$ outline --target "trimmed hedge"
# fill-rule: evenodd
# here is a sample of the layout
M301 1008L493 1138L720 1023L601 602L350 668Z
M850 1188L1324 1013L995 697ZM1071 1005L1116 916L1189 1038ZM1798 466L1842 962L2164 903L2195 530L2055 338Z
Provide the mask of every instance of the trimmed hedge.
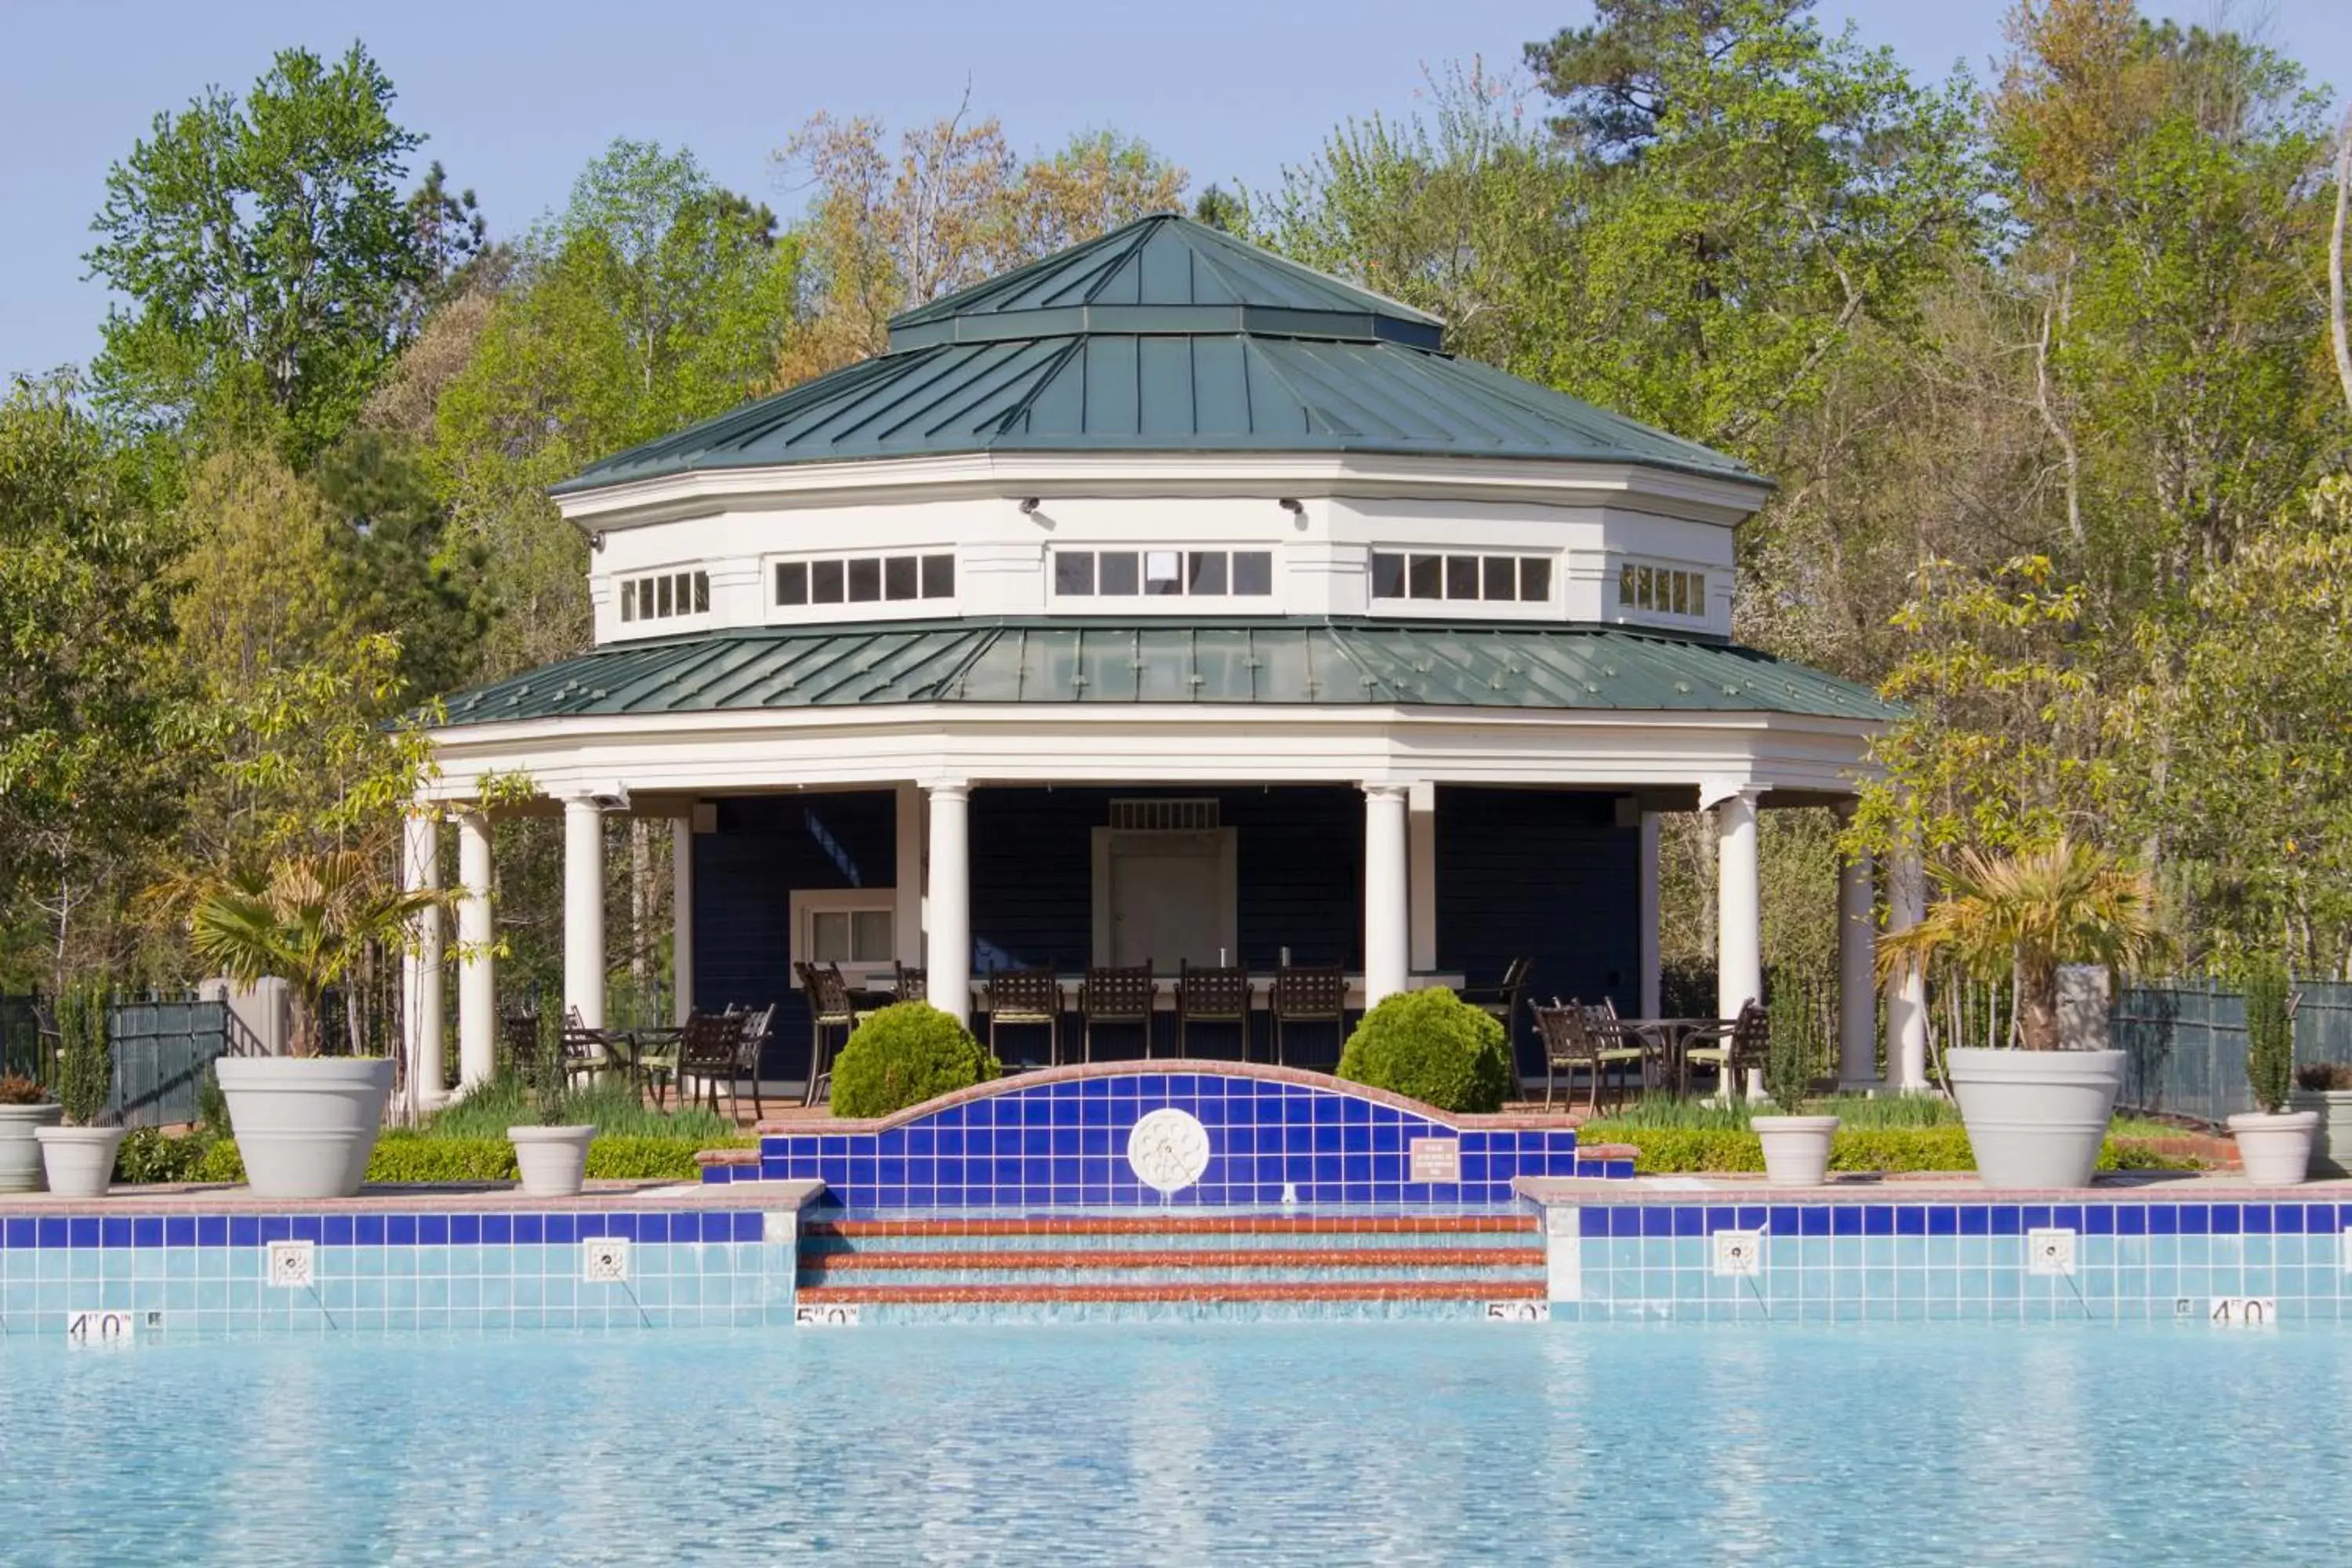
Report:
M1512 1072L1501 1024L1482 1009L1464 1002L1444 987L1393 994L1368 1012L1346 1043L1337 1074L1340 1079L1398 1093L1451 1112L1481 1114L1499 1111L1512 1087Z
M373 1184L432 1184L515 1181L519 1174L511 1142L504 1139L426 1137L389 1131L379 1139L365 1178ZM247 1176L234 1140L194 1136L153 1139L153 1143L173 1146L162 1161L146 1142L135 1146L126 1139L126 1159L118 1159L116 1180L126 1183L184 1182L242 1184ZM700 1172L693 1156L710 1142L689 1139L609 1136L598 1138L590 1147L586 1174L592 1180L697 1180Z
M1637 1148L1636 1172L1642 1175L1762 1171L1764 1167L1759 1139L1751 1131L1725 1129L1666 1128L1614 1124L1605 1121L1586 1122L1578 1131L1580 1144L1625 1143ZM1840 1130L1833 1138L1830 1169L1836 1173L1897 1173L1971 1172L1976 1166L1964 1126L1941 1125ZM2158 1154L2137 1142L2106 1139L2098 1163L2101 1169L2197 1169L2197 1161Z
M882 1007L856 1026L833 1067L831 1105L835 1116L856 1119L881 1117L997 1077L1001 1066L957 1019L922 1001L907 1001Z

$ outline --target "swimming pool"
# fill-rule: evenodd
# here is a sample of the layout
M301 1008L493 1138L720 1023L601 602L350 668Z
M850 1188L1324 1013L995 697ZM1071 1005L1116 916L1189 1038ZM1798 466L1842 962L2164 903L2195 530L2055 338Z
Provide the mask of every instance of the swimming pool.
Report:
M14 1565L156 1562L619 1563L782 1561L824 1552L849 1562L1646 1563L2340 1563L2347 1534L2352 1357L2332 1331L1878 1326L1743 1329L1264 1324L1245 1326L257 1338L74 1349L48 1338L0 1345L0 1555Z

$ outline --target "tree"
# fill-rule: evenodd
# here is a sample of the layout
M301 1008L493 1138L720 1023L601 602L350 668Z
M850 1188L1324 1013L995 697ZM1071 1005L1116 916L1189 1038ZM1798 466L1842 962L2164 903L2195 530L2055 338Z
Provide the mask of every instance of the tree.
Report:
M149 506L136 455L117 445L102 424L76 405L77 382L64 377L19 385L0 402L0 912L26 896L38 900L54 984L61 983L72 919L114 863L129 861L173 820L184 761L163 742L184 683L170 654L181 530Z
M886 148L886 126L875 119L813 116L778 155L779 163L803 172L814 189L805 217L797 227L807 262L802 315L776 366L775 384L784 386L887 351L889 317L1155 211L1178 207L1188 176L1139 141L1108 131L1077 135L1054 154L1021 163L993 118L970 124L961 108L956 115L901 134L896 158Z
M2017 995L2017 1025L2024 1049L2045 1051L2060 1049L2058 970L2064 963L2137 968L2158 961L2168 948L2157 917L2154 890L2146 875L2126 869L2103 849L2064 837L1999 859L1969 847L1935 873L1943 893L1918 924L1881 937L1877 964L1883 976L1911 972L1948 955L1979 979L2012 979Z
M1769 460L1780 420L1811 402L1863 322L1908 325L1923 288L1947 268L1956 246L1970 238L1979 180L1965 86L1916 87L1885 48L1864 49L1851 29L1831 39L1810 19L1811 0L1599 0L1595 24L1528 47L1528 63L1560 106L1556 135L1596 174L1587 206L1577 216L1575 264L1555 275L1545 345L1528 368L1563 388L1712 445Z
M713 184L689 152L619 140L579 177L568 205L524 243L512 283L489 305L463 363L441 380L424 468L450 507L457 533L439 549L446 556L459 540L486 551L485 586L493 620L483 670L492 675L577 652L587 641L586 542L559 518L544 491L604 456L740 403L767 378L793 314L798 247L774 238L772 214Z
M398 345L404 302L433 278L423 226L397 193L406 154L423 140L392 120L393 83L357 43L331 65L300 47L283 50L241 101L214 88L176 113L165 112L108 176L106 202L91 226L99 240L86 257L92 272L130 301L110 311L95 376L107 405L157 423L183 426L199 418L266 433L298 467L347 426Z
M337 521L329 536L337 585L355 626L398 637L398 677L404 690L424 699L453 692L472 678L489 618L477 591L488 562L481 546L448 526L448 515L415 447L394 435L357 427L321 458L314 483Z

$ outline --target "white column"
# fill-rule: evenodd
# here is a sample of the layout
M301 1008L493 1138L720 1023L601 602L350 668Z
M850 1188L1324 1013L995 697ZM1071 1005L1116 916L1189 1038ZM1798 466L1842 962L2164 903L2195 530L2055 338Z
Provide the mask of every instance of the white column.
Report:
M1754 785L1728 786L1702 803L1714 808L1718 856L1718 934L1717 938L1718 1016L1731 1019L1747 1001L1762 1001L1761 898L1758 840L1757 800L1760 791Z
M563 1002L568 1012L575 1009L583 1026L599 1029L604 1023L605 978L604 813L596 799L577 795L564 801L564 864Z
M1840 866L1838 923L1840 1076L1842 1087L1854 1090L1875 1087L1881 1082L1876 1062L1877 994L1874 968L1876 928L1873 858L1865 853L1847 857Z
M1663 1016L1662 992L1660 858L1661 822L1659 813L1644 810L1640 813L1637 914L1639 943L1640 1016L1654 1019Z
M692 1013L695 1002L694 979L694 837L691 807L688 814L672 820L673 939L674 1021L682 1027Z
M929 789L929 933L927 994L929 1004L961 1020L967 1020L971 1011L971 951L969 849L969 787L963 784L932 785Z
M1408 795L1408 850L1411 928L1410 936L1410 962L1412 969L1425 972L1437 968L1437 838L1435 784L1423 781L1411 785Z
M1927 1090L1927 1010L1925 973L1912 968L1889 980L1885 996L1886 1055L1890 1087L1904 1093ZM1916 853L1906 848L1897 851L1889 863L1887 881L1887 929L1890 933L1909 930L1924 917L1926 905L1924 868Z
M444 914L437 902L415 916L413 947L403 957L404 1041L412 1110L422 1113L441 1104L444 1095ZM404 832L404 885L410 892L436 889L441 886L437 817L422 810L408 816Z
M925 893L923 794L919 786L910 782L895 786L895 853L896 873L893 934L896 959L909 969L924 966L924 897Z
M1408 900L1407 791L1403 785L1366 784L1366 842L1364 899L1365 1005L1370 1008L1386 996L1407 988L1410 965L1410 922Z
M495 939L491 897L492 842L489 820L478 812L466 812L457 816L460 897L457 908L457 933L459 944L458 1031L461 1089L468 1089L493 1077L498 1027L495 963L491 952Z

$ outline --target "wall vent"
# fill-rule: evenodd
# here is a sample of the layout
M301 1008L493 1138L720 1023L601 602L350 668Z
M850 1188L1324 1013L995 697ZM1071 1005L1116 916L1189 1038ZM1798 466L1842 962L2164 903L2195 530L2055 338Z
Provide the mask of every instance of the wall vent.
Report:
M1220 825L1220 803L1216 797L1134 797L1111 800L1109 826L1121 831L1175 831L1194 832L1216 829Z

